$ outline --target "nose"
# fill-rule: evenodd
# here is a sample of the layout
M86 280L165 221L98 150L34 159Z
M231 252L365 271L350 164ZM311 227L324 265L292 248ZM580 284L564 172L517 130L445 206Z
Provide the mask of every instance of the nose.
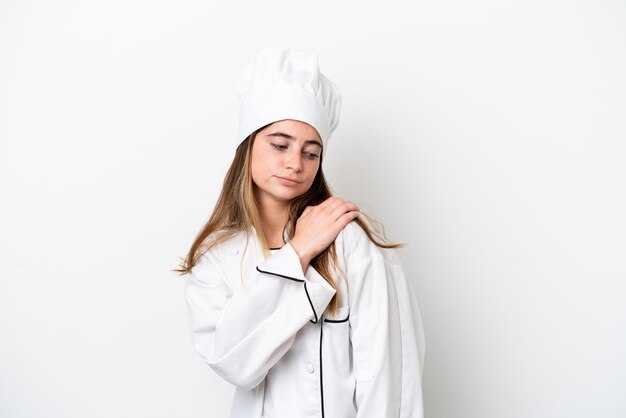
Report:
M295 172L300 172L302 169L302 157L300 151L292 147L295 149L289 151L286 156L286 162L287 168L291 169Z

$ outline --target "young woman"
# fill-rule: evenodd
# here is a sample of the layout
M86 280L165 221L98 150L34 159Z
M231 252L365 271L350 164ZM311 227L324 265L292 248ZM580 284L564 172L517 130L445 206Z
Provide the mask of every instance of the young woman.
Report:
M398 244L389 244L354 203L332 195L321 168L329 137L338 122L341 98L340 90L320 72L315 55L291 49L265 48L239 78L237 88L242 103L237 149L213 213L195 240L179 272L190 275L185 295L195 350L212 369L236 387L231 418L294 418L315 417L338 418L414 418L423 416L421 381L424 349L423 331L416 298L406 279L395 249Z

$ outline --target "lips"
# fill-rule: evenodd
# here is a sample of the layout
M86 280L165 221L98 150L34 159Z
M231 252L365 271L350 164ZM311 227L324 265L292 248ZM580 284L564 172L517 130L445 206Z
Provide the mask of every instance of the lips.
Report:
M298 180L287 177L276 176L278 177L278 178L290 181L296 183L301 183L301 181L298 181Z

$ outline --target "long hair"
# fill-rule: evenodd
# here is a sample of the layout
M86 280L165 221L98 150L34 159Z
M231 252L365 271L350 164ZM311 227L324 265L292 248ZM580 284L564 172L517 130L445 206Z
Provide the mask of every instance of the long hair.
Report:
M182 275L189 274L202 255L211 248L243 231L248 231L252 225L255 229L266 260L270 255L269 246L263 232L260 209L254 193L255 187L251 176L250 165L252 150L257 133L272 124L268 124L258 129L241 142L237 149L232 163L226 174L221 192L210 218L197 235L180 267L172 270ZM294 238L297 221L306 207L318 205L333 195L324 177L320 154L320 164L312 185L306 193L291 200L287 208L288 216L282 234L290 239ZM330 313L334 315L341 305L338 286L332 271L338 272L346 281L345 274L338 266L334 241L323 251L311 260L310 265L337 291L331 300L328 307ZM354 220L364 231L370 240L381 248L403 248L406 244L392 244L387 241L382 225L360 210L360 215Z

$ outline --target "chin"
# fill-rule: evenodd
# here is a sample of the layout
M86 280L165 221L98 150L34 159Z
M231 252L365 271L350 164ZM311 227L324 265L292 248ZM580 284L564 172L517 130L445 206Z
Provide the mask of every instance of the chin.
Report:
M304 194L306 192L304 191L299 191L293 190L290 192L277 193L273 195L279 199L288 201L296 198Z
M281 199L286 201L290 201L302 195L304 193L289 193L291 194L286 194L278 195L277 197Z

